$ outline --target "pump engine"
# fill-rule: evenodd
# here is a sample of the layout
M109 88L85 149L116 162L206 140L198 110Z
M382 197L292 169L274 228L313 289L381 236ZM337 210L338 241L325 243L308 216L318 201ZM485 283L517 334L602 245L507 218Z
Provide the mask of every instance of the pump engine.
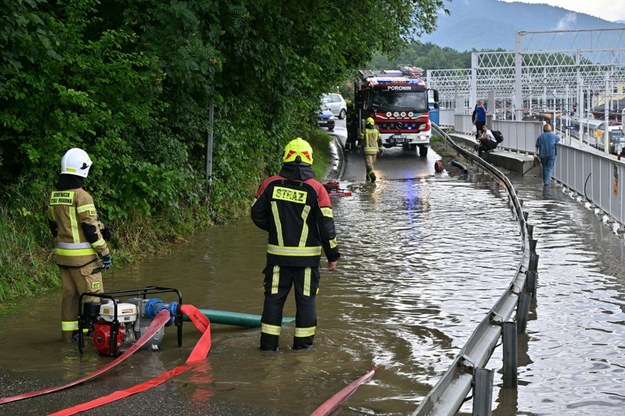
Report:
M178 291L174 289L150 287L143 289L110 293L103 293L97 294L87 293L82 295L101 297L100 302L84 302L79 323L79 346L81 353L84 342L83 333L92 334L93 344L101 355L117 356L121 348L137 341L145 334L156 315L163 310L169 311L170 318L165 326L170 326L174 321L178 327L178 342L181 346L181 332L182 318L180 314L181 297ZM172 290L179 294L179 302L165 302L159 298L146 298L146 294L155 290L159 292ZM159 351L165 334L162 326L145 344L142 348L154 351ZM144 297L128 297L134 294L140 294ZM119 300L124 296L126 297L123 301Z

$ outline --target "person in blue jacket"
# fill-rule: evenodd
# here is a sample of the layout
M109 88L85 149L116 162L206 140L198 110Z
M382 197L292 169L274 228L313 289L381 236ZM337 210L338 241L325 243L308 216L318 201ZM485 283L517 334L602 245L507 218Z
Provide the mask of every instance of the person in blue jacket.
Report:
M557 153L557 144L560 140L560 137L553 132L551 124L546 123L543 128L543 133L539 135L536 141L536 148L542 167L543 181L545 187L550 185L555 165Z
M476 138L477 140L482 133L482 128L486 123L486 118L488 110L483 100L479 100L475 107L475 108L472 114L472 121L476 128Z

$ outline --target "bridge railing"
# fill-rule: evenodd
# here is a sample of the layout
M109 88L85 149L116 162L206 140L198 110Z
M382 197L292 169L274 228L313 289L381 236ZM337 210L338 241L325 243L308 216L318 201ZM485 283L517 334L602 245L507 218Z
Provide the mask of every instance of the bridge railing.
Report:
M625 228L625 187L625 163L615 156L593 151L586 146L574 147L571 139L560 136L564 139L558 144L558 154L554 176L557 181L581 195L617 222L621 231ZM492 120L486 121L492 129L502 131L505 140L498 147L506 150L531 154L535 153L536 138L542 133L543 123L539 121L524 121ZM462 133L471 134L473 125L471 115L454 114L454 131Z
M585 198L618 223L618 228L622 231L625 224L625 202L624 198L625 188L625 164L622 160L618 160L614 155L608 155L574 147L562 143L558 148L558 152L554 175L556 180Z

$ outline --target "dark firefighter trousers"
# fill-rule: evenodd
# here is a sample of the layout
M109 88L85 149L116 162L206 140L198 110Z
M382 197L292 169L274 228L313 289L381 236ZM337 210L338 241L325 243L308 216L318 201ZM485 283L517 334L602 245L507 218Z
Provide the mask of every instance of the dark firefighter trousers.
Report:
M312 346L317 324L315 297L318 291L320 276L318 267L289 267L268 265L264 271L264 290L265 296L263 312L261 320L261 332L260 349L265 350L277 350L279 346L279 341L284 305L292 286L295 288L296 316L296 324L293 343L293 349L304 349Z

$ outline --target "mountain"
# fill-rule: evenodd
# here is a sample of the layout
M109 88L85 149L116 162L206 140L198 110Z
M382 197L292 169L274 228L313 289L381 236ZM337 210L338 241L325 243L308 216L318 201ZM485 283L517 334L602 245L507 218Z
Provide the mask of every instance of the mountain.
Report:
M541 31L620 28L625 30L625 24L611 22L585 14L572 11L563 8L541 4L530 4L518 2L509 3L496 0L449 0L444 4L451 14L447 15L443 13L439 14L437 30L433 34L423 36L418 39L423 43L430 42L441 47L449 47L461 52L475 50L491 50L501 48L507 50L514 50L516 32L523 31Z

